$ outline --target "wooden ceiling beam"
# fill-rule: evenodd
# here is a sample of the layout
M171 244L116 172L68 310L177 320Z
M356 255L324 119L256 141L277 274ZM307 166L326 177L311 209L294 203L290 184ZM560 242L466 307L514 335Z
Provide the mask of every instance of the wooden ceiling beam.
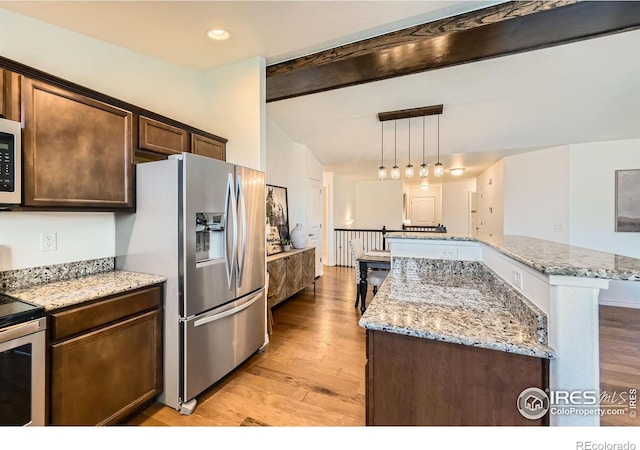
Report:
M640 2L636 1L518 1L510 2L413 27L273 65L267 67L266 90L267 102L275 101L375 81L554 46L640 28Z

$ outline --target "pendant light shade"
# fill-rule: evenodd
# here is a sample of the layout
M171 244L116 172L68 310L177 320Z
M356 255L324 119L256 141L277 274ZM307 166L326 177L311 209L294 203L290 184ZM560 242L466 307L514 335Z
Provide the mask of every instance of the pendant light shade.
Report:
M437 162L434 167L434 176L438 178L442 176L444 172L443 167L439 160L439 117L438 115L437 128Z
M405 176L408 180L409 179L413 178L414 174L414 170L411 161L410 157L411 153L411 118L409 118L409 123L408 128L409 126L408 151L409 160L408 164L405 169Z
M381 122L381 165L378 170L378 178L381 180L385 180L387 176L387 171L385 167L384 166L384 124L385 123Z
M397 124L395 120L394 121L394 166L392 167L391 174L391 179L396 180L400 178L400 170L398 166L397 165Z
M428 176L428 166L425 162L425 116L422 116L422 129L423 127L422 134L422 163L419 170L419 177L422 178L427 178Z

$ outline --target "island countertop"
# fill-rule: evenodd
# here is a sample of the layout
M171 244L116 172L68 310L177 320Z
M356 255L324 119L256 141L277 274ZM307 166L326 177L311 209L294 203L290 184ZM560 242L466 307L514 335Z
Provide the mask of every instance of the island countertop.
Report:
M555 351L547 345L547 321L544 313L515 291L483 264L478 262L449 261L399 257L394 259L392 270L361 318L359 325L367 329L394 333L542 358L555 358Z
M640 281L640 259L570 245L546 240L522 236L499 235L479 235L478 237L460 236L443 233L393 232L386 235L387 239L441 240L446 241L464 241L479 242L489 246L501 253L546 275L560 275L580 277L635 281Z
M118 270L114 270L61 281L56 281L18 289L8 290L3 293L19 299L27 301L44 307L46 312L112 295L126 292L166 281L166 277L157 275Z

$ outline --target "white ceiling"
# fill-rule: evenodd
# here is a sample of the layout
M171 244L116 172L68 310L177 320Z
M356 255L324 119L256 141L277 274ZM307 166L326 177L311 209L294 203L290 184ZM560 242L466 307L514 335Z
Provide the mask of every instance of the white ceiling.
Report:
M209 70L257 56L265 56L268 65L369 37L473 10L505 1L264 1L0 1L0 7L173 63L201 71ZM225 28L232 34L228 41L211 41L205 34L212 28Z
M462 166L467 168L465 177L474 176L504 155L557 145L640 137L640 30L551 48L270 103L266 106L268 115L293 141L307 145L325 166L340 173L374 174L380 163L381 129L375 115L379 112L439 104L445 105L440 120L440 159L446 167ZM86 1L0 2L1 7L164 60L196 70L205 71L256 56L264 56L270 64L379 34L501 2L438 1L294 1L290 2L270 1L194 1ZM422 121L415 118L412 122L412 164L417 167L422 161ZM436 124L434 116L426 119L426 160L434 163L436 149ZM398 166L407 164L407 120L398 122ZM393 122L385 122L385 166L393 166ZM222 26L233 34L229 41L217 42L206 39L206 30Z

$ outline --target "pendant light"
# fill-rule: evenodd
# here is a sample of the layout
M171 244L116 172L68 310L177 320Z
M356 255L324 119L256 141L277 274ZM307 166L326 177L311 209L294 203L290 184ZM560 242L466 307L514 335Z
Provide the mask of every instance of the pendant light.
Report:
M422 163L419 170L419 177L422 178L427 178L428 176L428 167L426 163L425 162L425 116L422 116L423 133L422 134L422 145L423 149L422 154Z
M387 171L385 167L384 166L384 122L381 122L381 137L382 135L381 142L381 166L379 167L378 174L378 178L381 180L385 180L387 176Z
M397 124L395 119L394 121L394 165L391 171L391 179L396 180L400 179L400 171L398 166L397 165L397 158L396 160L397 154Z
M438 130L437 131L437 162L434 167L434 176L438 178L442 176L444 172L443 167L439 160L439 116L436 118L438 119L437 126Z
M405 169L405 176L408 180L409 179L413 178L414 174L414 170L412 165L411 164L410 156L411 152L411 118L409 118L409 147L408 152L409 158L409 162Z

